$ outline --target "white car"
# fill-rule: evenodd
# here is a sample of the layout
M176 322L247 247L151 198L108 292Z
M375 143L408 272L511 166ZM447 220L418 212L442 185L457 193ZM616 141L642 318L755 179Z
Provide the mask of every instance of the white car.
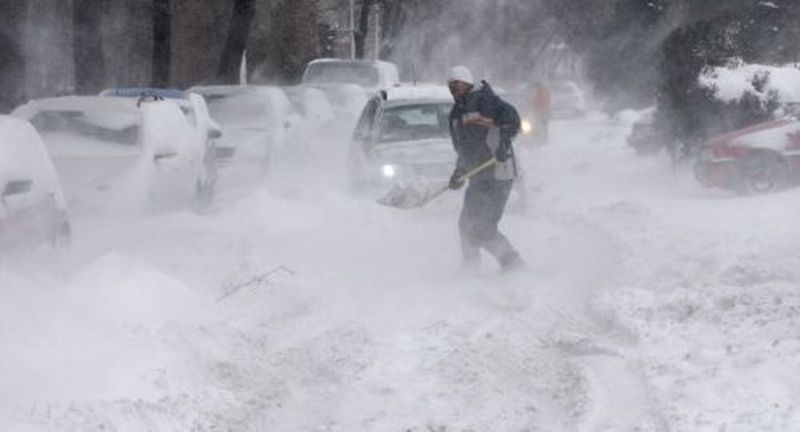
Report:
M29 120L41 135L61 180L68 204L72 211L131 211L172 209L205 202L207 175L204 151L196 145L195 130L177 104L168 100L139 99L126 97L80 96L68 96L34 100L16 109L12 115Z
M287 144L284 148L283 156L304 158L308 156L307 152L320 150L318 146L331 149L331 142L338 142L337 137L346 140L349 129L343 126L332 107L325 93L319 89L300 85L281 88L292 103L295 114L292 125L287 131Z
M394 63L383 61L331 59L317 59L312 61L307 65L302 78L302 83L306 85L342 85L349 84L359 86L372 95L381 90L389 89L399 83L399 75L397 67Z
M331 59L318 59L310 62L305 69L302 79L302 86L319 88L326 94L340 122L348 128L352 128L367 100L372 97L378 95L380 91L389 89L399 84L399 77L398 68L394 63L383 61Z
M304 120L323 127L328 125L336 121L335 113L327 96L322 90L313 87L299 86L282 87L282 89L292 104L295 112Z
M0 120L0 250L9 251L28 246L49 242L55 245L61 245L69 241L70 229L68 216L62 191L53 165L36 130L25 120L9 116L1 115Z
M219 125L212 119L205 100L201 95L174 89L152 88L115 88L105 90L99 94L103 96L130 97L150 99L166 99L176 103L194 129L195 143L203 152L205 172L202 189L204 202L209 202L213 199L217 178L217 142L222 135L222 131Z
M399 88L389 92L385 98L377 96L368 101L354 131L348 158L348 171L351 184L358 190L383 193L397 182L422 180L433 182L446 182L455 167L456 155L451 141L448 120L453 101L446 88L439 86L427 86L423 88Z
M228 163L235 159L249 161L259 160L264 170L269 169L274 149L283 145L286 131L290 126L294 112L290 101L280 88L268 86L247 86L222 85L218 86L198 86L187 89L191 93L197 93L205 99L211 116L222 128L222 137L217 143L217 154L219 163Z

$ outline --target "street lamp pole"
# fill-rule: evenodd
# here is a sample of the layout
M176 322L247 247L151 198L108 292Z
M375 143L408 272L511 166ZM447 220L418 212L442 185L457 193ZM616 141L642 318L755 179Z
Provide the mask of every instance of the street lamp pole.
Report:
M350 14L350 37L351 59L355 59L356 55L355 42L355 0L349 0Z
M375 61L379 60L380 56L380 49L381 27L381 7L378 3L374 4L375 20L375 26L374 49L374 59Z

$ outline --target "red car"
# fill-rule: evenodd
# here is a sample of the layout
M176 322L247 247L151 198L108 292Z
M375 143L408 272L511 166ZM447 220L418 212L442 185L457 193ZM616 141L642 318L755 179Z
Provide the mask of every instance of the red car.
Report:
M699 182L705 186L725 189L743 193L766 193L778 191L800 182L800 121L794 118L783 119L761 123L712 138L703 144L699 161L695 166L695 175Z

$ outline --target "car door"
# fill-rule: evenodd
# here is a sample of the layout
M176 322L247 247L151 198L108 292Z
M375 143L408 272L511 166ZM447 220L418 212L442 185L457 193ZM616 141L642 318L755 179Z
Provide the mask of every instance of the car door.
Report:
M195 111L196 119L197 146L194 156L198 162L199 166L199 170L198 174L206 189L213 189L217 176L216 149L216 141L222 134L220 126L212 119L205 100L201 95L194 93L190 93L189 96Z
M365 180L367 165L366 153L373 141L377 133L376 128L376 123L381 107L381 99L376 97L369 100L363 110L354 130L351 142L348 158L348 169L356 181L360 181Z
M196 169L192 164L195 132L175 102L167 101L152 101L142 103L143 131L142 139L145 156L148 157L152 168L148 192L151 202L156 208L163 209L178 207L193 201L198 186Z

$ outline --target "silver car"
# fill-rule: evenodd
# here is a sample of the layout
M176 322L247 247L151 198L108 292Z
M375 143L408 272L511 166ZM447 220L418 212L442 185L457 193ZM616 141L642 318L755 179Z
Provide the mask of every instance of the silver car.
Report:
M381 96L370 99L364 109L353 134L348 160L348 171L351 184L358 189L370 189L381 193L397 182L423 180L427 182L446 182L455 166L456 156L451 142L448 119L453 103L451 98L436 97L406 98L384 100Z

